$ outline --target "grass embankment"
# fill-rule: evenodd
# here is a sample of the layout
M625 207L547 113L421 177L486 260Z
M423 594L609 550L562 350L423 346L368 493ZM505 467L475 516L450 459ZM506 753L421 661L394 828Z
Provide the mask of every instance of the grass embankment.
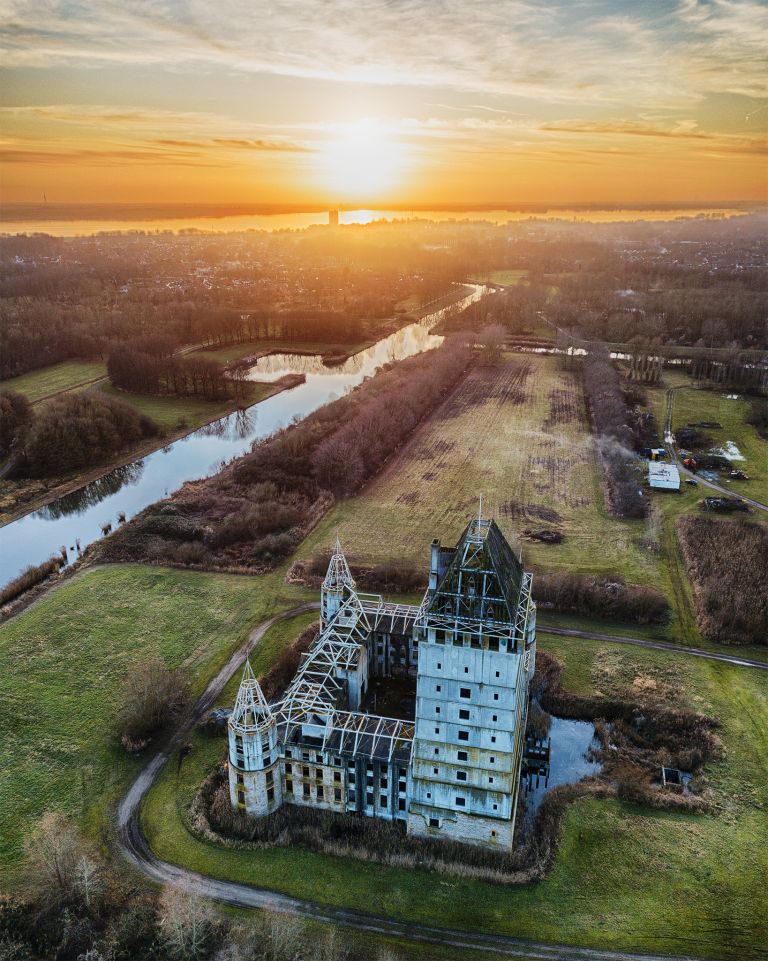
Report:
M97 837L103 827L108 805L116 800L143 762L127 756L115 736L115 716L120 707L121 684L132 664L148 654L159 654L171 666L184 665L196 694L258 622L273 612L306 601L307 594L285 585L277 574L256 580L239 577L128 566L97 569L80 573L21 615L0 627L0 727L3 731L0 758L0 879L10 879L20 862L25 832L46 808L57 808L79 817Z
M239 399L208 401L200 398L133 394L115 389L111 384L105 383L94 388L125 403L140 413L148 416L161 427L160 436L123 449L113 458L89 469L69 474L38 479L22 478L5 482L0 498L0 523L7 523L28 512L41 508L56 498L71 492L105 474L114 468L145 456L194 430L225 416L242 406L249 406L260 402L284 389L281 383L248 382L243 385L243 396Z
M768 877L768 855L763 844L768 798L768 676L659 652L628 650L617 645L546 638L540 644L565 662L564 684L574 691L648 695L722 717L726 757L708 770L716 811L703 817L658 811L614 801L580 801L566 815L562 843L551 874L541 883L523 888L504 888L447 876L428 881L421 873L291 849L237 852L202 843L189 833L182 818L203 777L223 756L225 739L197 733L179 775L170 764L147 799L142 816L143 825L157 856L213 876L262 886L326 904L418 922L593 946L731 958L758 958L768 935L765 919L757 908ZM275 651L299 633L301 622L276 628L264 641ZM231 705L234 683L222 701ZM254 658L259 671L267 659Z
M99 389L109 396L115 397L152 419L167 433L194 429L226 415L239 407L255 404L278 392L283 388L277 383L266 383L248 382L243 385L243 396L236 400L232 398L224 400L210 401L196 397L161 396L135 394L115 389L111 384L106 384Z
M520 540L525 564L535 570L622 575L627 581L660 588L672 603L673 617L661 635L675 641L700 642L673 524L678 513L694 506L700 496L686 488L681 495L659 500L658 551L643 545L652 522L617 519L605 510L601 475L588 425L582 389L574 371L563 370L557 357L514 357L493 368L476 368L462 385L359 496L336 504L300 549L299 557L307 557L330 544L339 529L344 547L354 559L376 563L400 557L421 567L428 563L428 546L434 536L453 544L476 509L480 493L484 493L486 507L513 539L526 529L556 528L566 536L560 546ZM610 634L609 621L602 630Z
M69 360L12 378L0 382L0 390L7 390L17 392L25 396L32 404L56 393L84 386L98 379L106 376L106 365L99 361L90 362L86 361Z

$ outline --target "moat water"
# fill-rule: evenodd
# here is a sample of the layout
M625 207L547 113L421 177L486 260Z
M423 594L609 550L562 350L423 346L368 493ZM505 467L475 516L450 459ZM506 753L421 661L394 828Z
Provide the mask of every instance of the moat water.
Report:
M154 502L166 497L186 482L213 474L225 463L248 452L255 443L279 429L307 415L362 382L384 363L396 362L439 345L443 338L430 332L448 311L460 309L479 299L488 288L478 284L467 284L468 295L457 303L442 308L401 329L339 365L326 365L320 355L277 354L258 360L250 370L251 380L272 381L288 373L305 373L305 382L239 412L229 415L141 459L108 472L91 483L0 529L0 584L5 584L27 566L40 563L66 546L70 562L77 558L76 541L82 550L102 536L102 525L109 522L116 526L119 511L129 519Z
M552 715L549 733L551 744L550 764L548 776L530 775L526 780L526 817L534 817L547 792L558 785L575 783L600 771L601 767L599 762L589 760L588 755L589 749L595 745L595 728L592 722L561 718Z

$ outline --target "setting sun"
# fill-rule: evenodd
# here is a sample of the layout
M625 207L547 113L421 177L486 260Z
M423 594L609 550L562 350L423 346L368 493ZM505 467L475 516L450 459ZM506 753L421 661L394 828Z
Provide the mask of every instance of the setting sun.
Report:
M397 186L403 177L405 165L405 150L402 144L395 141L389 131L376 120L367 119L340 127L321 153L321 187L334 191L339 200L364 196L372 199L384 191Z

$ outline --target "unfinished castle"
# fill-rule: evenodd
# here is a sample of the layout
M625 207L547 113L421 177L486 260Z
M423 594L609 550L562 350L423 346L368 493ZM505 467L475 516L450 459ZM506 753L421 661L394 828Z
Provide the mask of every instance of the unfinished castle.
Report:
M428 589L420 606L386 603L380 596L358 592L338 541L322 586L320 631L282 698L269 705L247 662L229 724L229 785L232 805L258 817L270 814L286 803L405 822L409 834L447 838L471 844L510 846L513 838L531 680L535 661L535 605L530 596L531 574L526 574L496 523L479 516L468 525L455 548L443 548L437 540L432 543ZM384 717L367 711L369 679L401 675L416 677L415 721Z

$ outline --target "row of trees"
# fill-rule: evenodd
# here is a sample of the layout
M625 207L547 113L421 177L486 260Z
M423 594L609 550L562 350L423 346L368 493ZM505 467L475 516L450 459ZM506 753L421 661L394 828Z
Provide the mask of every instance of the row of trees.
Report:
M348 394L258 444L252 452L206 480L183 488L169 501L150 508L106 541L100 548L115 560L169 561L201 567L251 570L273 566L292 552L306 530L332 502L334 497L352 493L379 470L421 419L435 407L467 367L471 354L464 340L447 339L441 347L407 359L380 372Z
M618 516L638 518L646 515L647 505L636 470L632 448L634 443L633 431L629 423L630 418L622 391L619 375L605 348L586 354L583 363L583 382L598 450L604 470L611 509Z
M32 419L32 409L25 396L16 392L4 390L0 392L0 461L8 456L17 446L27 429Z
M669 615L669 604L661 592L653 588L635 585L627 585L620 576L600 577L560 572L537 574L533 581L533 595L538 604L561 612L601 618L612 618L640 624L664 623Z
M145 352L126 346L111 352L107 364L107 371L113 386L130 392L155 395L166 394L201 397L207 400L225 399L233 395L237 383L227 375L224 365L212 359L192 356L186 357Z

